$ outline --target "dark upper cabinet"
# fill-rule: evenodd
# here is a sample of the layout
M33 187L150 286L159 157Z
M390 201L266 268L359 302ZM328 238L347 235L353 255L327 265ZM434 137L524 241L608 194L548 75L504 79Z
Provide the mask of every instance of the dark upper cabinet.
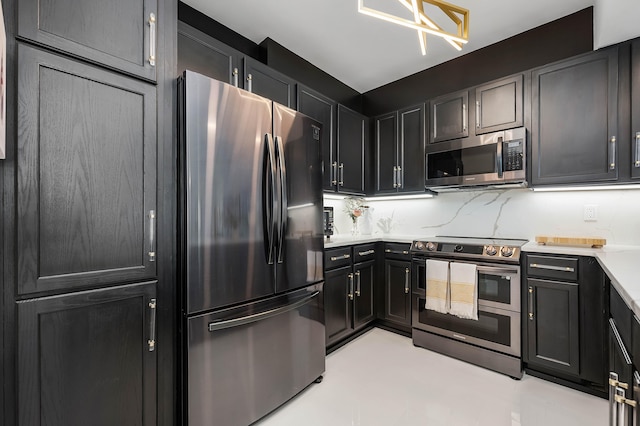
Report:
M343 193L364 195L365 191L365 149L367 138L368 119L365 116L342 105L338 105L337 128L337 154L336 159L332 165L332 169L337 191Z
M620 166L617 161L618 148L617 135L618 71L617 48L596 52L534 70L532 74L532 185L581 183L611 181L617 179Z
M425 144L424 121L424 105L420 105L377 117L375 121L375 147L376 165L375 192L379 194L399 192L417 192L424 191L424 160Z
M17 362L18 420L19 425L36 425L45 424L55 426L82 425L155 425L157 403L155 334L156 282L144 283L28 300L17 303L18 332L17 347Z
M498 131L523 126L523 75L518 75L480 86L475 88L475 135Z
M287 107L294 109L296 108L296 81L270 68L266 65L249 57L244 57L243 62L244 77L243 88L251 92L267 98Z
M332 176L332 166L333 162L336 157L336 119L337 103L321 94L298 83L297 98L297 110L323 124L321 135L322 150L323 158L323 189L328 190L334 189L336 184L335 180Z
M430 105L430 132L429 141L433 143L466 137L469 135L468 122L469 122L468 99L468 90L458 92L441 96L431 100Z
M158 15L157 0L115 0L107 1L89 0L80 2L72 0L22 0L18 2L18 35L30 40L96 63L153 81L156 80L156 63L166 60L155 52L157 41L163 39L158 35L163 29L158 27Z
M157 132L156 127L156 89L153 85L20 44L18 48L18 103L16 219L17 245L17 278L19 294L78 288L156 277L155 249L156 171Z
M631 174L632 178L636 179L640 178L640 40L636 40L632 43L631 84L631 116L632 126L631 130L632 152Z
M369 261L354 264L354 291L353 296L354 300L353 313L353 325L355 330L375 319L375 301L374 297L375 279L376 276L375 271L376 263L374 259Z
M238 85L242 54L214 38L184 23L179 21L178 26L177 41L178 45L177 49L178 55L178 74L182 74L183 70L190 70L220 81L232 84Z

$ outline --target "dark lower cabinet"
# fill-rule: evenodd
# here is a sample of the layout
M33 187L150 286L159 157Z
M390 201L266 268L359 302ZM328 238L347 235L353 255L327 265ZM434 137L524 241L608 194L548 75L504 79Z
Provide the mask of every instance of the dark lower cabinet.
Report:
M630 400L634 394L634 367L629 353L618 330L614 319L609 319L609 375L610 423L611 426L615 426L622 425L629 426L633 424L631 417L632 410L628 407L624 407L625 402L616 403L615 399L616 391L624 393L622 395L618 395Z
M640 39L636 39L632 44L631 69L631 119L632 123L631 134L631 141L632 145L631 150L631 177L634 179L640 179Z
M529 312L527 324L528 363L554 369L569 374L578 375L580 371L580 345L578 284L534 279L527 279L527 285L528 297L532 299L529 303L532 308Z
M355 287L353 297L354 301L353 313L354 311L353 320L354 330L369 323L375 319L375 301L374 297L375 279L376 276L375 271L376 264L375 260L365 262L357 263L353 265L354 273Z
M18 398L18 422L21 426L42 425L58 426L105 425L156 425L156 405L157 401L155 336L156 282L148 282L17 302L18 330L17 382Z
M353 277L351 265L347 266L325 272L324 297L326 338L326 345L330 346L336 342L350 334L353 330L351 318L353 309L353 304L350 298L350 293Z
M382 315L382 319L401 326L410 326L411 322L411 290L410 286L411 278L411 263L407 261L403 261L390 259L385 259L384 290L384 310Z

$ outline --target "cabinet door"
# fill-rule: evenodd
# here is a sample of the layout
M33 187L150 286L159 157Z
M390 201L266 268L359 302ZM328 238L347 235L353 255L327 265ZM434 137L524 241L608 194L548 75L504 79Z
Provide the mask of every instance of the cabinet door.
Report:
M243 61L244 65L244 89L272 100L280 104L288 107L294 109L296 108L296 98L295 96L296 82L292 79L251 58L245 57Z
M368 261L360 263L354 265L354 277L355 281L354 300L354 330L374 320L375 318L375 301L374 297L375 275L375 261Z
M193 71L209 77L218 80L238 86L239 71L238 67L241 54L237 51L222 43L208 35L178 20L178 34L177 38L178 46L178 73L181 74L185 70Z
M532 184L544 184L583 183L614 180L618 177L617 150L617 49L609 49L535 70L532 77Z
M399 137L398 141L399 175L399 191L404 192L424 192L425 176L425 168L424 105L419 105L398 112L399 121Z
M353 277L351 265L325 272L324 297L325 319L326 341L328 346L349 334L353 330L352 323L353 295L352 291Z
M92 0L81 1L69 0L22 0L18 3L18 35L20 36L82 58L150 80L156 80L156 72L155 63L165 60L156 53L155 61L151 60L151 44L155 45L159 39L158 30L157 0L112 0L108 1Z
M60 289L79 288L156 277L154 234L156 202L156 90L154 86L20 44L18 50L19 128L17 134L17 251L18 293L22 294Z
M328 190L334 190L337 183L337 179L335 175L338 171L332 166L336 159L336 124L335 126L337 104L336 102L298 83L297 98L298 111L322 123L321 139L323 159L323 189Z
M398 185L398 173L397 168L399 164L397 156L397 113L393 112L388 114L380 116L375 119L376 178L375 185L375 189L376 193L393 193L397 191Z
M410 296L410 273L411 266L410 262L396 261L387 259L385 262L385 306L384 319L404 325L410 325L411 321Z
M430 142L434 143L468 136L468 90L446 95L433 99L430 103Z
M632 79L632 98L631 109L632 131L631 137L632 145L632 155L631 176L636 179L640 178L640 40L635 40L632 44L632 67L631 71Z
M364 195L365 190L365 148L367 120L366 117L342 105L338 105L338 136L337 140L338 152L338 192Z
M145 283L29 300L17 303L18 323L18 354L17 358L18 412L20 425L148 425L156 425L156 391L155 306L156 282Z
M579 375L580 369L579 304L579 284L535 279L527 279L528 293L529 315L527 321L527 339L529 364L549 368L573 375Z
M519 75L475 88L475 134L481 134L523 126L523 76Z

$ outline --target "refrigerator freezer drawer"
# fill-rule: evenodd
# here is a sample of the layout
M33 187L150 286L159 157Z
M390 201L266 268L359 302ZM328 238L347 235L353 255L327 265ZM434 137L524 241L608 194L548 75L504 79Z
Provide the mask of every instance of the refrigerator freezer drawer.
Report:
M245 426L259 419L297 394L325 372L325 334L322 283L265 300L194 317L188 319L188 356L187 375L188 379L186 401L188 408L188 424L192 426L207 425L234 425Z

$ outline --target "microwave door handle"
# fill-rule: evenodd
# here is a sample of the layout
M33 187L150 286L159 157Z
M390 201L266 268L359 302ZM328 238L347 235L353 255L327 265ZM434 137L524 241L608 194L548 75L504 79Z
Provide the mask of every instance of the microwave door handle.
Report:
M496 155L496 166L498 177L499 178L503 178L503 154L502 156L503 148L503 142L501 137L498 139Z

